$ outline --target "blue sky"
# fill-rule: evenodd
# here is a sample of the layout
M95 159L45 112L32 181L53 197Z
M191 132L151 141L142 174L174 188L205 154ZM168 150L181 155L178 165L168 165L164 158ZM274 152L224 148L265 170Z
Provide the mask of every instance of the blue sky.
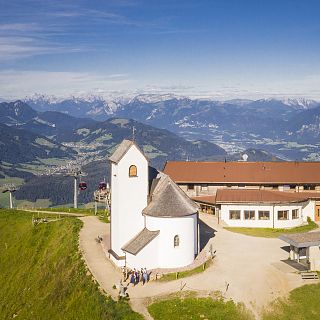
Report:
M0 98L19 98L36 92L59 95L81 94L88 92L170 92L189 95L210 96L223 99L236 98L254 98L278 96L306 97L320 100L320 2L316 0L267 0L197 0L172 1L134 0L73 0L0 0Z

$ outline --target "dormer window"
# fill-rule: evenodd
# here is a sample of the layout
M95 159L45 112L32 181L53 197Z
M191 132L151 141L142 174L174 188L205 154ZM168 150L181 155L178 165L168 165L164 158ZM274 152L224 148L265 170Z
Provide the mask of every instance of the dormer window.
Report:
M135 165L131 165L129 168L129 177L137 177L137 167Z
M174 248L179 247L180 242L179 235L175 235L174 238Z

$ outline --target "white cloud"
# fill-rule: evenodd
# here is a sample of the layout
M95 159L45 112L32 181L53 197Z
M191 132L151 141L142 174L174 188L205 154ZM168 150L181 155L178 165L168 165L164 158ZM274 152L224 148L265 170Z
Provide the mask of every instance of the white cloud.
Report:
M5 61L19 59L27 57L34 56L49 54L72 53L84 51L90 51L90 49L83 47L74 47L70 45L64 45L51 43L31 37L24 36L6 37L2 37L0 34L0 61Z
M23 71L8 70L4 71L0 71L0 79L1 97L8 100L22 98L33 93L38 92L54 95L63 96L67 96L81 92L95 92L99 89L108 90L120 90L124 88L126 89L131 82L131 80L128 74L108 74L104 75L91 73L79 72L73 72L37 71Z
M34 23L6 23L4 24L0 24L0 32L3 31L8 32L12 31L17 32L22 32L39 30L39 27Z

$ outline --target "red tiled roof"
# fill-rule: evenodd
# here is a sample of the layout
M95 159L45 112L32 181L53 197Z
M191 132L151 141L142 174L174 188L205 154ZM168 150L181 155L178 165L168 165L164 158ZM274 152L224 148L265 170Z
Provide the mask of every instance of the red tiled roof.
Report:
M167 174L177 183L224 183L222 184L233 183L262 184L320 184L320 162L190 162L168 161L165 166L164 171Z
M255 203L280 203L301 202L306 201L309 199L320 199L320 193L298 192L290 192L276 191L264 190L226 189L218 189L216 195L215 202L218 203Z
M200 203L215 204L216 196L217 195L212 195L210 196L200 196L192 197L192 201L193 200Z

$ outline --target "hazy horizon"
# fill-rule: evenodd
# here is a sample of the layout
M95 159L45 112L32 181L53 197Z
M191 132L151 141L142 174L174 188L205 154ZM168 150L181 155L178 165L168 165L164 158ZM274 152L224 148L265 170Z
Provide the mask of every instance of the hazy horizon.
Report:
M320 100L320 44L318 40L320 25L318 15L320 3L314 0L305 3L295 0L271 1L203 0L169 1L123 0L95 1L81 0L76 2L69 0L49 2L38 0L1 0L0 5L0 97L4 99L17 99L37 93L60 96L79 95L89 93L170 93L188 96L210 97L220 100L243 98L249 99L289 97Z

